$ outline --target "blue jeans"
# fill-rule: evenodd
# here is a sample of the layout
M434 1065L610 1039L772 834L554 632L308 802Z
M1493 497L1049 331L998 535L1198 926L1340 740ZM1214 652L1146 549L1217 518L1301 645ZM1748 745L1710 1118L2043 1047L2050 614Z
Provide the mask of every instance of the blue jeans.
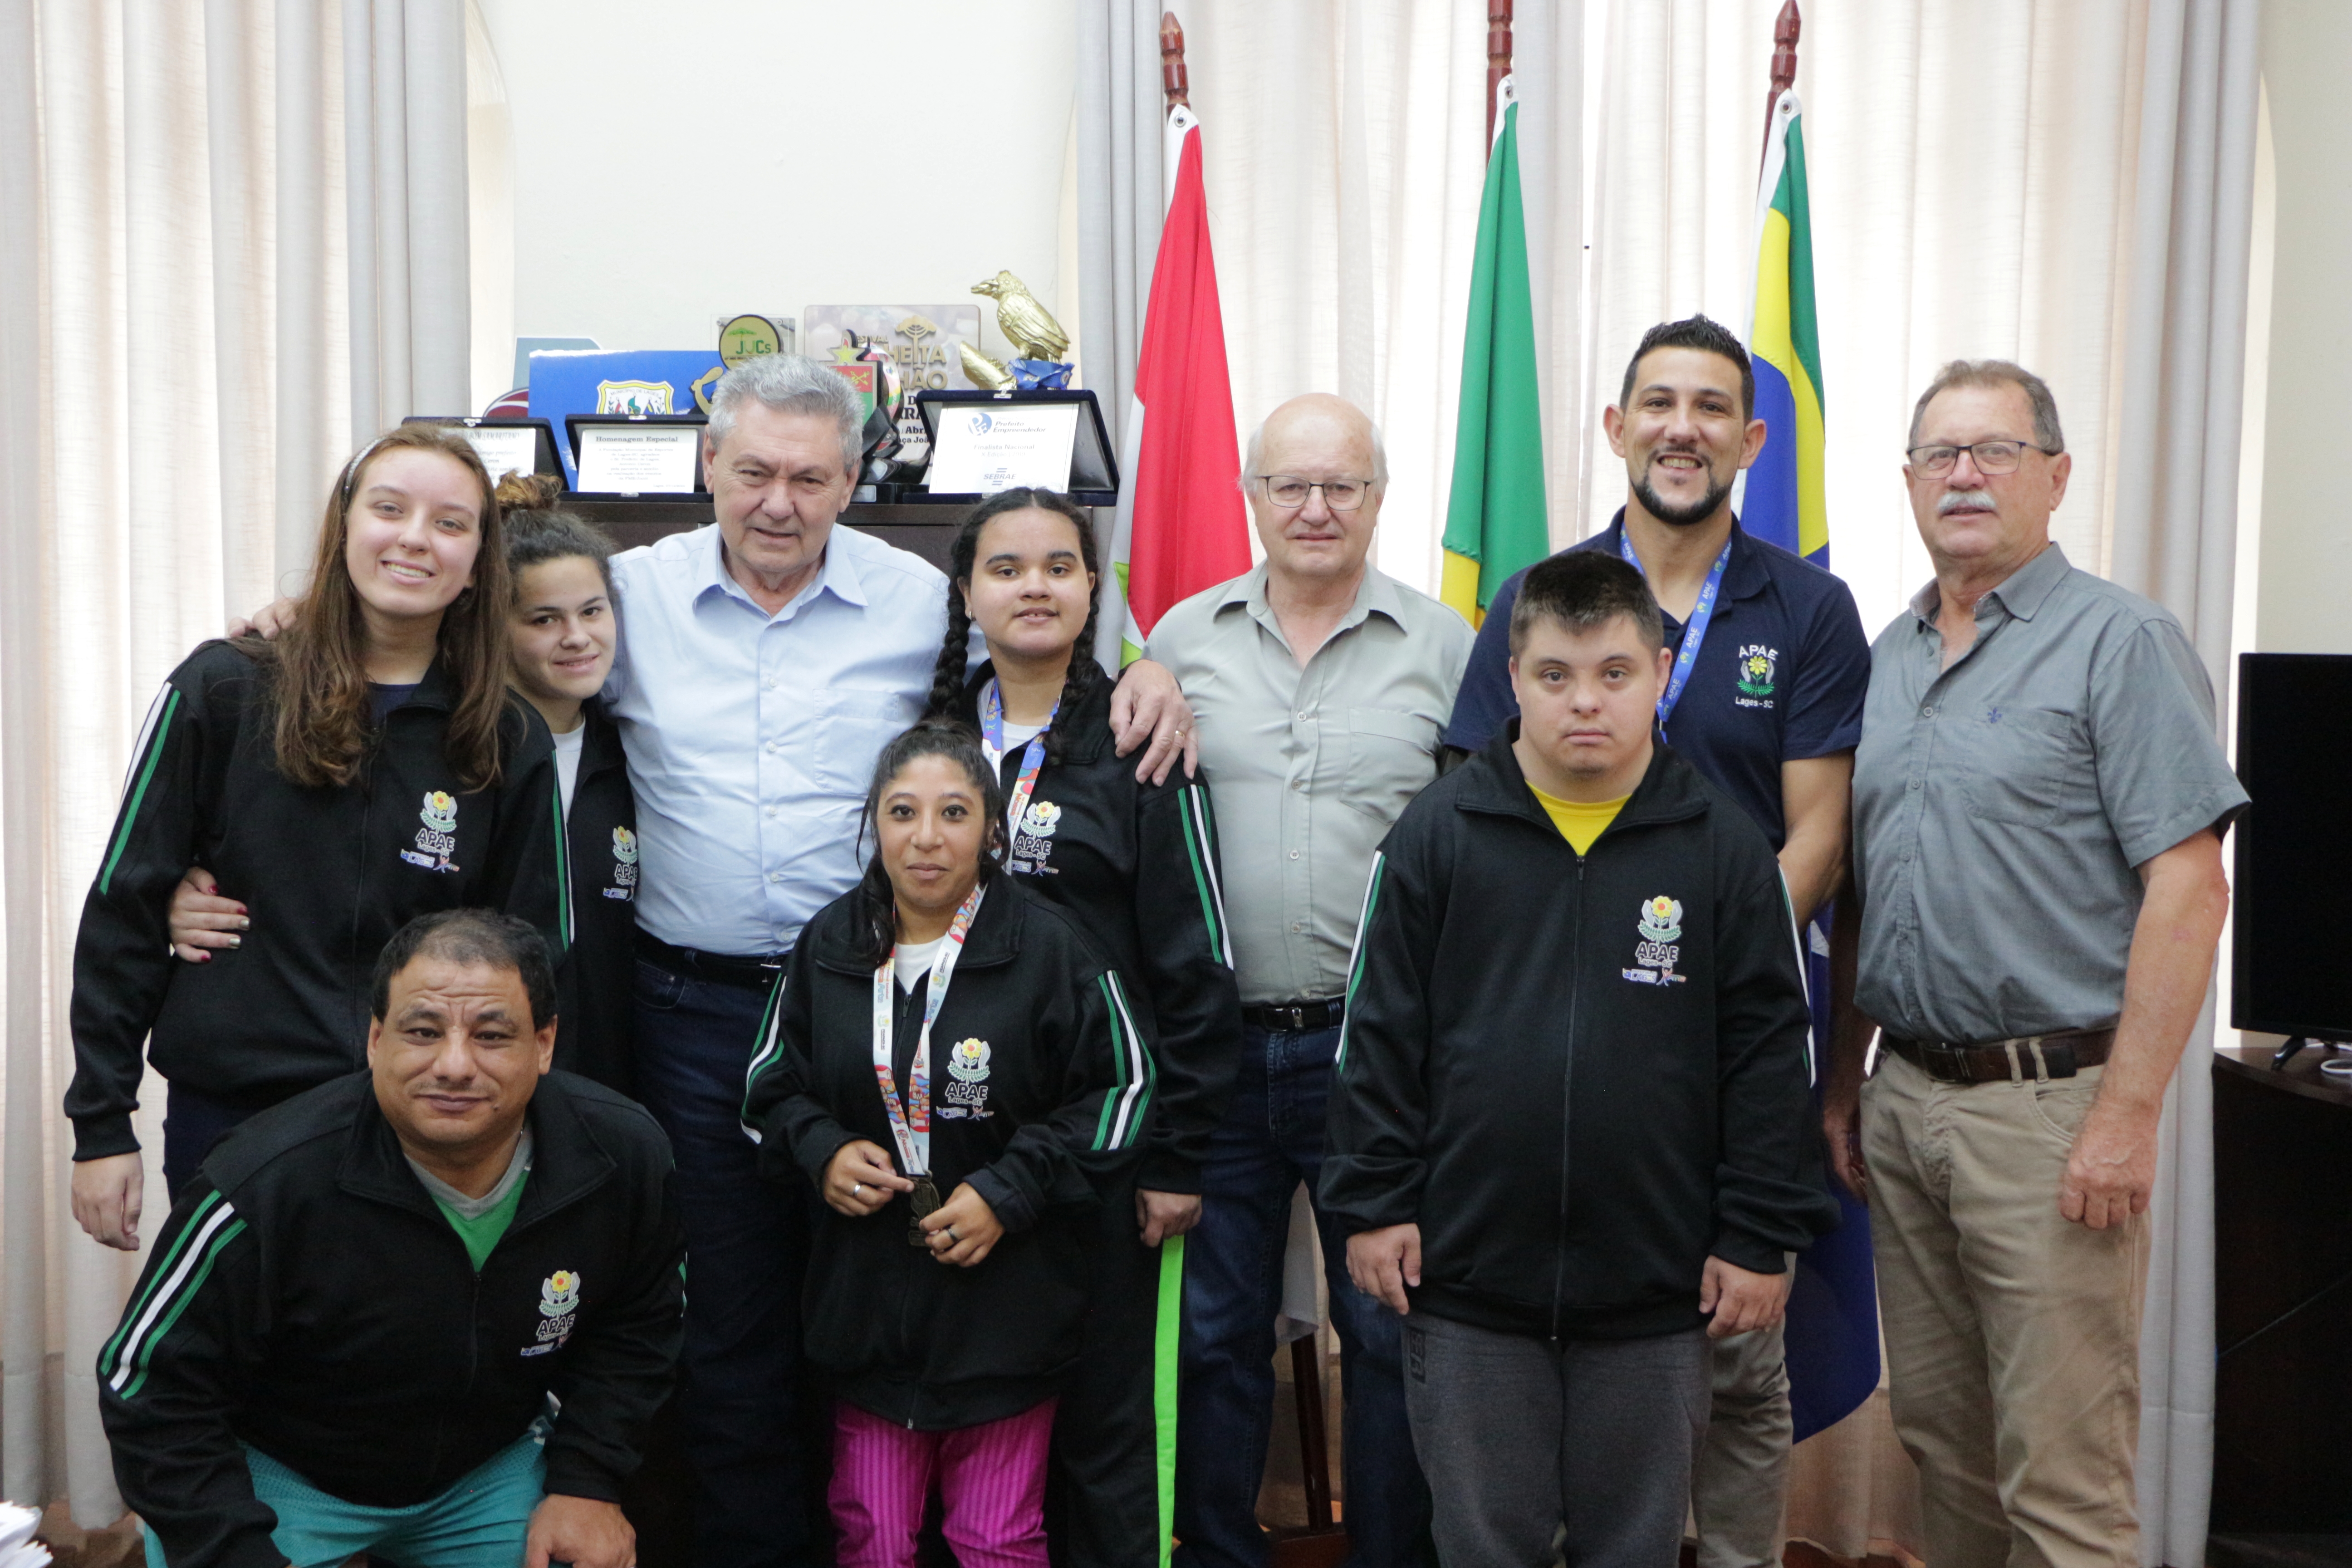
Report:
M1187 1239L1176 1483L1177 1563L1187 1568L1264 1568L1270 1550L1255 1515L1272 1426L1276 1312L1293 1193L1302 1179L1314 1194L1322 1160L1326 1110L1339 1029L1271 1032L1248 1026L1230 1110L1214 1134L1203 1170L1203 1218ZM1316 1204L1333 1319L1342 1349L1344 1515L1353 1564L1381 1568L1434 1565L1430 1495L1415 1458L1407 1420L1402 1369L1402 1320L1356 1288L1347 1274L1344 1237Z
M823 1486L811 1473L811 1423L822 1420L823 1407L807 1386L801 1354L801 1300L808 1252L810 1193L804 1183L782 1187L759 1174L756 1148L739 1123L746 1075L765 998L751 989L682 975L641 958L636 961L635 1049L639 1096L671 1140L688 1246L686 1336L679 1371L678 1412L686 1451L695 1473L698 1568L752 1568L831 1562L829 1542L818 1535L824 1507Z
M212 1149L233 1130L262 1108L233 1104L177 1085L168 1085L167 1089L163 1168L168 1200L175 1201L180 1192L194 1180Z

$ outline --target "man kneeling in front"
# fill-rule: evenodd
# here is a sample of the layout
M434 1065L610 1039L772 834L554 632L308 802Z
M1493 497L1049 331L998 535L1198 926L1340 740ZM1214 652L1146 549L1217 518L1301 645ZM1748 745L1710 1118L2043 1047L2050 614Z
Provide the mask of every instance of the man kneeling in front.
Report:
M1741 808L1654 737L1654 710L1671 670L1659 610L1639 571L1611 555L1570 551L1529 569L1510 620L1510 668L1521 719L1407 806L1375 858L1357 941L1320 1179L1323 1207L1346 1227L1351 1278L1404 1317L1407 1415L1433 1497L1440 1559L1485 1568L1544 1568L1561 1530L1573 1568L1661 1568L1675 1561L1694 1453L1709 1410L1707 1341L1770 1327L1789 1291L1785 1256L1835 1223L1809 1119L1806 1008L1793 925L1771 847Z
M407 1568L632 1567L635 1536L614 1500L636 1461L644 1426L667 1393L682 1337L682 1237L666 1138L636 1104L585 1079L549 1069L556 1030L554 979L543 942L526 922L483 910L421 916L393 937L375 967L366 1068L257 1115L216 1148L180 1199L98 1367L104 1421L123 1499L145 1521L150 1568L310 1568L373 1551Z

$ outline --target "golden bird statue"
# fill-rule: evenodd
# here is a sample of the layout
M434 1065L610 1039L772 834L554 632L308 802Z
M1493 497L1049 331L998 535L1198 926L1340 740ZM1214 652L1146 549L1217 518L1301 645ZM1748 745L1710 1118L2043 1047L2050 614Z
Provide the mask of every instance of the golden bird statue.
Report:
M958 341L960 361L966 377L976 388L992 391L1008 391L1014 389L1014 379L1005 366L965 342Z
M1068 349L1069 336L1048 311L1032 296L1024 284L1008 270L1001 270L994 279L974 285L971 292L993 298L997 302L997 325L1004 337L1023 358L1058 362Z

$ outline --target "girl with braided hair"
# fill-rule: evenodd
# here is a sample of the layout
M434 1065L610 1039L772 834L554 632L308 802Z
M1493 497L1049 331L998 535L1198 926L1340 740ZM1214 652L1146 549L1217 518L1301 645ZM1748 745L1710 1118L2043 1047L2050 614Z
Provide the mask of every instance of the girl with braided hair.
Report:
M1175 1356L1182 1235L1200 1216L1201 1162L1229 1096L1241 1041L1240 1004L1226 937L1210 795L1201 780L1140 783L1114 752L1109 715L1112 681L1094 661L1099 566L1086 511L1051 490L1019 488L992 495L965 519L951 551L947 623L928 714L972 725L1006 792L1004 868L1025 889L1067 912L1118 974L1159 1070L1143 1144L1106 1186L1100 1223L1089 1241L1090 1305L1083 1352L1056 1414L1049 1521L1069 1563L1157 1562L1172 1527L1160 1499L1155 1366ZM975 625L985 641L986 661L967 678L967 647Z

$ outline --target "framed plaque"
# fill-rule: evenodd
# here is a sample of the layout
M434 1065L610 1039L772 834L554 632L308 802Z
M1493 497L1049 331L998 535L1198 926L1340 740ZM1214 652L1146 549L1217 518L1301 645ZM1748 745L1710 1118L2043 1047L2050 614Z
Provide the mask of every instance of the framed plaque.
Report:
M698 416L583 415L566 416L574 466L579 477L576 489L583 494L623 496L692 495L701 491L700 446L707 421Z
M926 487L940 492L991 494L1020 485L1060 491L1067 489L1079 408L1072 404L1002 406L971 405L942 414L932 426L933 444Z
M403 424L427 424L451 428L465 436L475 448L494 483L509 473L563 475L551 422L544 418L411 416Z
M933 447L924 489L905 499L969 504L1007 487L1032 486L1059 490L1082 506L1115 506L1119 486L1118 467L1094 392L1081 389L1030 392L919 392L917 405Z

